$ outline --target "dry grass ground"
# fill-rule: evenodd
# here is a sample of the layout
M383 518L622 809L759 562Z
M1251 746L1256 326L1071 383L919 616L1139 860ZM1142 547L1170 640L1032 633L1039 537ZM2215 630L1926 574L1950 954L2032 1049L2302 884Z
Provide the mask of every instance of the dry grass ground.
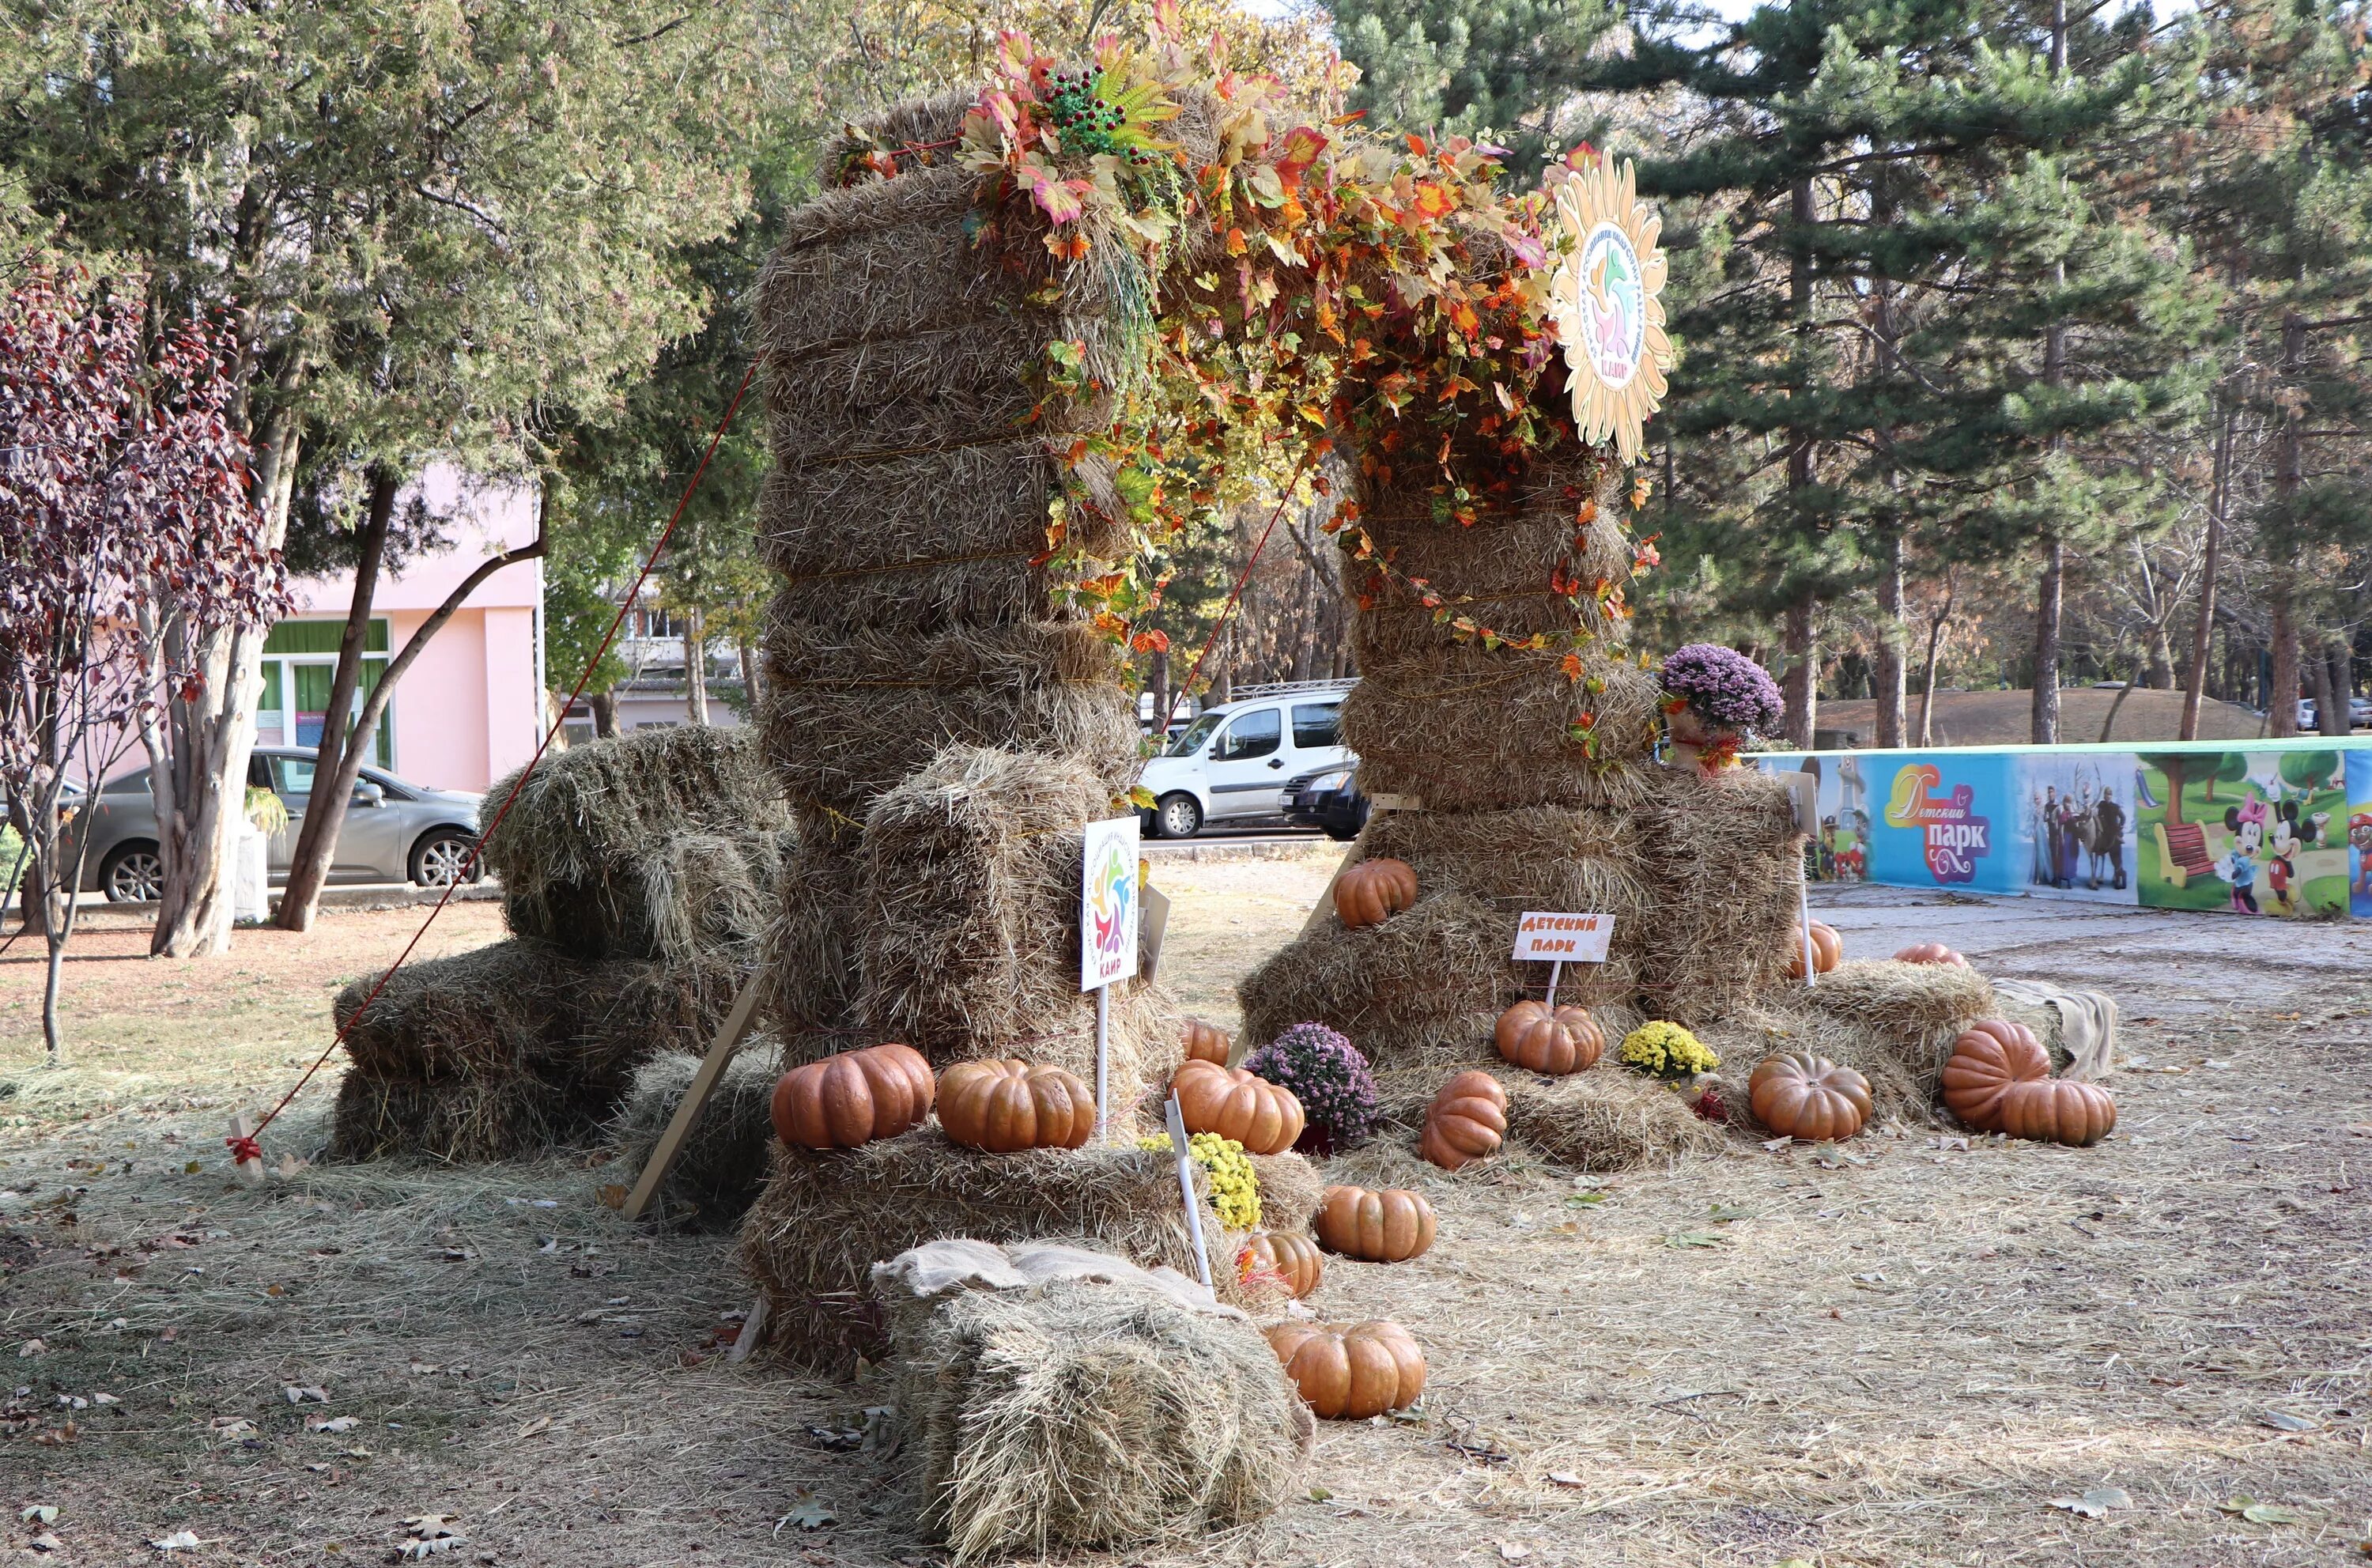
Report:
M1326 1317L1396 1316L1427 1346L1434 1377L1416 1420L1322 1429L1304 1501L1187 1561L1304 1564L1875 1565L2318 1564L2350 1560L2372 1514L2372 931L1930 900L1861 889L1830 904L1855 957L1939 935L1996 973L2064 977L2112 989L2127 1013L2118 1133L2090 1152L1989 1144L1925 1125L1880 1131L1839 1161L1744 1144L1730 1157L1593 1181L1504 1163L1446 1178L1387 1150L1356 1156L1359 1169L1416 1179L1441 1211L1441 1242L1414 1264L1335 1264L1314 1304ZM10 1396L0 1442L0 1551L71 1563L389 1562L414 1516L448 1515L468 1540L446 1561L508 1564L935 1562L890 1503L883 1459L831 1446L888 1393L879 1375L836 1384L723 1361L717 1332L749 1298L727 1238L640 1236L597 1202L622 1173L592 1155L486 1169L309 1168L251 1191L225 1181L218 1138L228 1111L277 1087L321 1033L337 981L400 946L410 914L331 914L310 939L245 935L227 962L149 964L128 935L87 941L68 993L81 1067L37 1072L39 965L0 958L0 1333ZM1326 871L1323 852L1300 861L1165 863L1156 876L1179 902L1165 976L1222 1022L1227 982L1288 938ZM271 1140L273 1157L319 1144L327 1089L311 1090ZM491 907L458 907L439 951L494 938ZM2052 1504L2109 1488L2130 1504L2087 1518ZM199 1544L164 1557L146 1543L187 1531Z

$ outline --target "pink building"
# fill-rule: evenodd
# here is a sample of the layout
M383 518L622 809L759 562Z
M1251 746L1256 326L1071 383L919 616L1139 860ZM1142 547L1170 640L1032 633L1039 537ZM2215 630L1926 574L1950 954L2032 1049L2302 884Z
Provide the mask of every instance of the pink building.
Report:
M476 792L528 760L545 724L541 561L506 566L479 586L404 675L374 740L371 761L405 779L434 787ZM408 506L416 495L446 522L450 549L409 562L400 575L381 576L377 589L363 679L365 690L454 587L489 555L529 543L536 535L537 498L531 487L466 482L459 470L434 463L397 503ZM266 639L257 743L262 746L318 744L353 584L351 573L292 584L296 608Z

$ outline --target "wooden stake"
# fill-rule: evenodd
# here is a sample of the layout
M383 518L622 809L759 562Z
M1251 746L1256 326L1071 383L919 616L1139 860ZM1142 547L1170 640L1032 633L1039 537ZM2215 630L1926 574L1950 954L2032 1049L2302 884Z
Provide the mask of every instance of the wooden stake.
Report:
M622 1208L628 1221L640 1219L729 1063L750 1031L762 986L762 970L754 970L748 978L646 1164Z
M260 1186L265 1179L265 1168L260 1157L235 1162L234 1172L239 1181L250 1187ZM250 1116L242 1110L232 1118L229 1130L234 1138L245 1139L253 1136L253 1127Z
M747 1360L762 1336L768 1311L768 1299L762 1294L745 1316L736 1338L727 1350L726 1359L728 1364L739 1363Z

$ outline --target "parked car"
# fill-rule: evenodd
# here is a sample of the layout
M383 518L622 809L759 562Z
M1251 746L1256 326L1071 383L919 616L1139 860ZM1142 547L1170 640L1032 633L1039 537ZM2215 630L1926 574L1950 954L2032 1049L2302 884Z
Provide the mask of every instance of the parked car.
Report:
M425 887L444 887L457 879L475 841L480 794L430 789L366 765L351 796L329 879L336 883L412 882ZM78 830L92 833L83 889L104 892L110 901L145 901L158 896L161 876L156 812L145 768L106 783L77 819ZM284 883L311 793L317 754L310 749L257 748L251 757L249 786L273 789L287 811L288 824L270 836L266 855L272 882Z
M1355 760L1350 764L1300 776L1287 784L1283 796L1283 815L1291 825L1320 829L1331 839L1346 842L1355 838L1369 816L1369 803L1355 784Z
M2372 697L2351 695L2348 701L2350 730L2372 726ZM2313 733L2320 728L2319 705L2316 699L2307 698L2299 700L2297 724L2301 732Z
M1340 711L1350 682L1309 682L1245 689L1227 704L1206 710L1160 755L1147 763L1140 782L1157 802L1145 815L1147 834L1158 838L1190 839L1208 823L1282 818L1285 785L1307 773L1350 766L1354 758L1340 741Z

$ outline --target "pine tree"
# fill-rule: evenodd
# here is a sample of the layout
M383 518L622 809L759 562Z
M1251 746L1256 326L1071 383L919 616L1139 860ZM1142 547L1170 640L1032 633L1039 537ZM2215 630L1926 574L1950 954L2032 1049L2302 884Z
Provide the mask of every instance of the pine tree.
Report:
M1510 149L1509 168L1529 174L1591 132L1590 106L1577 100L1589 51L1617 25L1613 8L1606 0L1338 0L1332 7L1339 47L1363 74L1352 101L1381 125L1429 133L1468 134L1501 142Z

